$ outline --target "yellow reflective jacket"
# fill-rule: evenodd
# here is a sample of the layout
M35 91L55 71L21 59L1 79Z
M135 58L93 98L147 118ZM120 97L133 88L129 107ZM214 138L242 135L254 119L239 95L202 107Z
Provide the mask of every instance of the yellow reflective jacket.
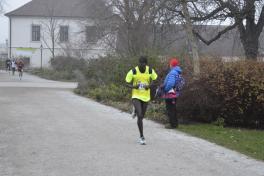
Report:
M126 76L126 82L129 83L133 82L133 86L138 85L142 85L138 87L140 88L138 89L132 89L132 99L135 98L143 101L146 102L150 101L150 89L147 89L143 88L143 85L148 85L150 84L152 80L156 80L158 76L157 75L155 71L148 66L147 65L144 73L141 73L138 66L129 71Z

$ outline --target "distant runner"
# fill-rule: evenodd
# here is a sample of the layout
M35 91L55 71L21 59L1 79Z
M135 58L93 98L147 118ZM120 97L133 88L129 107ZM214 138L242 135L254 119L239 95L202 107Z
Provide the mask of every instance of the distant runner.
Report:
M14 59L11 61L12 75L14 76L15 75L16 67L16 63Z
M6 61L6 71L9 71L10 73L11 69L11 61L12 60L8 59Z
M23 74L23 72L24 64L22 60L20 59L17 64L17 69L19 73L19 77L21 81Z

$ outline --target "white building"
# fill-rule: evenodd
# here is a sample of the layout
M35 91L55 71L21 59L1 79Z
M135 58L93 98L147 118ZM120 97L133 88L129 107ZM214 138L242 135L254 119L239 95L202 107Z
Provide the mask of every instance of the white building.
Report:
M49 67L49 62L53 55L71 55L84 58L96 57L100 55L105 55L108 50L103 41L96 27L95 13L96 14L104 9L98 0L33 0L23 6L5 15L9 18L9 57L15 58L18 57L25 57L29 59L30 67Z

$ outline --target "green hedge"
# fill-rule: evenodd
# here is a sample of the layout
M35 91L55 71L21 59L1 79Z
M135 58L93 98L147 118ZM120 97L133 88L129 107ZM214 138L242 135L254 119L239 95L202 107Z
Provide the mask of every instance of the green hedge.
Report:
M128 92L128 88L125 87L121 85L117 85L112 83L113 84L108 85L104 85L104 86L92 89L89 89L87 92L89 96L97 100L98 101L103 101L105 100L110 101L114 101L123 102L128 100L130 96L129 96L130 94Z
M65 71L71 73L73 73L74 70L79 70L84 71L87 67L87 63L84 59L80 59L72 57L62 56L58 56L53 59L50 60L51 67L55 70L60 72L64 72Z
M183 73L187 83L182 94L178 100L178 111L179 117L193 119L197 121L212 122L216 121L221 124L259 128L264 128L264 81L263 77L264 73L264 63L249 61L227 62L222 62L215 60L201 60L201 76L199 80L192 79L192 63L188 58L180 61L184 72ZM96 59L89 61L87 68L84 72L85 78L86 86L82 86L82 92L100 101L129 101L131 91L125 87L125 77L127 72L137 64L139 59L126 57L122 58L118 57L108 57ZM149 57L149 65L157 71L159 78L156 85L161 83L165 76L168 70L168 60L157 56ZM164 121L164 115L159 119L160 113L164 114L164 108L158 106L165 106L158 101L150 109L149 113L155 120ZM154 92L155 88L154 86L151 91Z
M41 68L30 70L31 73L47 79L57 80L72 81L78 79L79 75L83 73L87 68L87 63L86 61L82 59L79 59L72 57L58 56L53 59L51 59L50 64L51 64L51 68L47 68L39 69Z

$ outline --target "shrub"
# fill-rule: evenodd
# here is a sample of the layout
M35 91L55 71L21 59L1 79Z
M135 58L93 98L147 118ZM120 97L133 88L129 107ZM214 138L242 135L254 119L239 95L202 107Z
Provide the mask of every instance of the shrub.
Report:
M264 67L264 63L253 61L238 61L240 62L217 63L217 68L212 70L208 67L206 67L206 70L211 70L208 72L204 72L202 79L207 84L205 84L215 96L219 99L221 103L221 107L219 116L224 118L226 123L230 125L249 126L264 128Z
M178 99L177 104L177 111L179 115L183 118L188 118L196 121L203 122L211 122L215 120L218 116L219 112L220 104L218 99L212 92L208 91L208 87L206 87L203 81L199 80L194 80L191 78L187 77L186 84L183 91L182 90L181 95Z
M166 111L165 105L162 101L161 105L160 103L150 103L148 107L148 110L146 114L147 118L151 119L152 120L156 121L160 123L168 123L168 119L166 115L167 114Z
M264 128L264 81L263 77L264 73L264 63L253 61L224 62L203 60L201 63L201 76L200 80L189 80L190 82L179 101L179 108L182 114L186 116L186 115L199 120L211 122L216 120L218 118L223 118L225 123L228 125L260 128Z
M225 119L223 118L217 118L215 122L212 123L217 126L224 127L225 125Z
M264 73L264 63L249 61L225 62L218 60L201 60L201 74L200 79L194 80L192 74L192 65L191 60L186 57L180 62L183 69L183 75L186 80L186 85L179 98L177 103L178 109L178 117L185 118L190 118L197 121L210 122L214 122L219 125L232 125L248 127L264 128L264 81L263 77ZM81 90L79 91L92 97L99 101L128 102L130 98L131 91L125 87L125 78L127 71L137 65L138 61L137 57L122 57L107 56L107 57L90 60L86 69L84 69L84 77L80 84ZM161 83L168 71L168 60L157 56L149 57L149 65L155 69L159 76L157 85ZM148 116L157 121L164 122L167 120L165 116L165 105L159 101L149 106ZM152 90L156 89L153 86Z
M31 73L47 79L58 80L81 80L78 78L82 76L79 76L84 74L82 73L86 70L87 66L87 62L84 60L71 57L62 56L58 56L53 59L52 58L50 62L51 64L51 68L36 69L30 70Z
M72 57L64 56L58 56L53 59L50 60L51 67L55 70L60 72L63 71L71 73L73 73L74 70L79 70L84 71L87 67L87 63L84 59L80 59Z
M92 89L90 89L87 91L88 95L89 96L97 100L98 101L115 101L119 102L128 101L129 99L129 95L128 90L126 87L122 86L118 86L114 84L109 84L111 85L104 85L104 86Z

